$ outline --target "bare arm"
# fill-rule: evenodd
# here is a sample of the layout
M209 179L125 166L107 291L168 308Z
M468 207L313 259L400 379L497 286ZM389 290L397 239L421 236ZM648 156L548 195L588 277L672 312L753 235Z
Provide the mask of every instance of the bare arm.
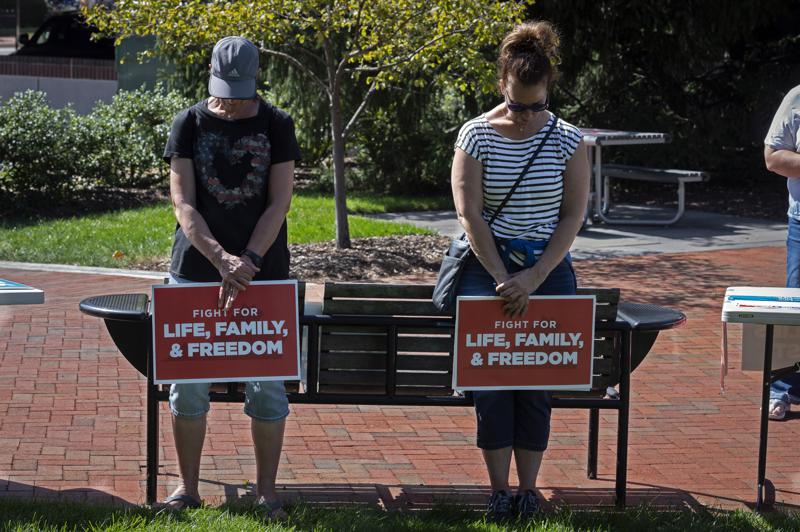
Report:
M507 299L506 311L511 315L523 314L527 308L529 294L537 289L552 271L565 257L583 223L588 197L590 172L586 147L582 140L574 154L567 162L563 177L564 189L558 223L544 251L533 267L521 271L511 276L510 280L497 286L497 293Z
M454 201L458 218L465 230L470 242L471 247L477 258L495 280L499 284L508 278L508 272L497 250L491 230L483 215L482 166L480 162L459 148L456 148L451 173L451 183Z
M777 150L769 146L765 146L764 155L765 163L768 170L788 178L800 178L800 154L792 151L783 149Z
M248 242L247 248L262 256L267 252L274 242L290 208L293 187L294 161L290 161L272 165L270 171L267 207L257 223ZM244 260L250 262L249 258L245 257Z
M243 262L239 257L227 253L212 234L205 220L196 208L196 189L193 163L191 159L172 157L170 164L170 194L175 215L184 233L193 246L211 262L220 273L223 283L220 293L220 306L229 306L232 301L225 292L227 286L237 290L244 290L257 271L250 263Z

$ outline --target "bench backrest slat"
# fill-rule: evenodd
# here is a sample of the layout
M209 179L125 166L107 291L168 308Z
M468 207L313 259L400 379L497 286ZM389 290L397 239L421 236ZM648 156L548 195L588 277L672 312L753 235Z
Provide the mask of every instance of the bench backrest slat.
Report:
M428 285L361 283L344 283L326 282L324 291L323 314L332 315L369 315L436 316L440 314L432 302L433 285Z
M320 327L320 359L318 381L318 393L384 394L386 390L390 340L395 341L397 349L396 370L393 383L397 395L414 394L451 395L453 336L448 331L432 328L399 328L395 338L389 338L387 326L347 326L338 325ZM431 301L433 285L397 285L366 283L341 283L329 282L325 284L323 313L328 315L391 316L439 316ZM589 395L597 395L619 382L619 340L617 336L597 331L595 340L593 390ZM594 295L596 299L596 322L615 320L619 298L619 290L603 288L579 288L578 295Z

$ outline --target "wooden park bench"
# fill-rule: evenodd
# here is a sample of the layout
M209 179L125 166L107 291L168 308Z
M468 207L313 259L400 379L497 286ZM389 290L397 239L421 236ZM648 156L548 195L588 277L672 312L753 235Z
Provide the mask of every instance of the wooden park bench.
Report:
M452 388L454 318L438 313L431 301L433 286L359 283L325 283L322 312L299 316L304 338L305 389L296 382L286 382L289 399L292 403L433 406L471 406L471 395L455 393ZM596 478L600 408L618 411L616 479L616 504L624 507L626 494L627 453L631 371L642 361L655 341L658 331L681 325L685 320L683 313L651 305L619 303L619 289L581 288L579 294L596 296L594 363L595 373L591 392L554 393L553 408L586 408L590 410L587 470L588 478ZM156 499L158 462L158 403L168 401L168 386L153 386L148 366L151 346L149 299L146 293L90 297L80 303L82 312L104 319L110 334L124 356L147 378L147 503L152 504ZM210 396L212 402L244 402L244 385L240 383L213 385ZM304 309L304 283L299 283L299 308Z
M601 212L595 214L608 223L638 225L672 225L681 219L685 211L685 185L689 183L706 182L710 178L706 172L693 170L665 169L615 164L603 164L601 172L603 177L603 206ZM672 185L677 185L677 212L669 219L658 219L648 218L644 219L616 218L606 216L611 206L611 182L615 179L622 179Z

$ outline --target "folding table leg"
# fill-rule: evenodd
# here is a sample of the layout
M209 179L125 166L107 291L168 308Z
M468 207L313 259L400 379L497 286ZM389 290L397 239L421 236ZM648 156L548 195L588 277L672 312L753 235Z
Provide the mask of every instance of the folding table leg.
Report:
M157 493L157 478L159 463L159 428L158 407L157 388L152 382L152 373L150 367L152 357L148 357L148 374L146 416L147 414L146 431L146 504L151 505L156 501Z
M757 487L756 510L761 510L763 503L764 486L765 482L768 434L768 417L772 359L773 343L773 334L774 326L770 324L766 326L764 360L764 364L762 376L762 392L759 449Z
M599 409L595 408L591 408L589 412L589 437L588 446L587 469L587 478L592 479L597 479L597 473L598 448L599 432Z

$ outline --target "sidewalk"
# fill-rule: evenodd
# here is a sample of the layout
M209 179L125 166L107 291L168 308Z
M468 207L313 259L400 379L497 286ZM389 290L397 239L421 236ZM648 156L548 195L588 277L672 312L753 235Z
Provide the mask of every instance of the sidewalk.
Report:
M756 248L580 260L574 264L582 286L620 286L624 299L662 304L684 311L689 321L683 328L662 333L650 354L632 376L628 487L630 505L746 507L754 501L760 396L759 375L738 371L738 358L734 354L725 396L719 394L720 307L727 285L782 285L785 255L783 247ZM144 381L117 352L100 320L80 314L77 302L92 294L148 291L151 280L119 276L43 272L4 268L0 276L45 289L46 305L0 308L0 496L43 496L137 503L144 501L145 426ZM474 447L475 413L467 408L292 406L278 479L286 497L321 502L352 501L396 507L424 507L436 499L483 505L489 482L478 450ZM586 410L554 410L551 441L541 469L539 487L550 505L612 504L615 463L616 415L611 411L601 414L599 480L586 480L585 469L588 414ZM246 494L256 478L248 422L239 405L212 405L199 491L212 504ZM800 422L770 423L769 481L768 497L782 504L800 505ZM175 486L177 470L167 410L162 406L160 496ZM730 349L736 354L741 336L734 326Z
M659 253L678 253L766 246L784 246L786 238L786 221L778 222L697 211L688 211L680 221L670 227L593 224L589 223L580 231L572 247L572 258L584 259ZM373 215L374 218L410 224L434 230L446 236L456 237L464 232L453 211L426 211ZM637 219L665 218L664 214L659 215L660 209L621 206L617 209L624 214L637 213Z

